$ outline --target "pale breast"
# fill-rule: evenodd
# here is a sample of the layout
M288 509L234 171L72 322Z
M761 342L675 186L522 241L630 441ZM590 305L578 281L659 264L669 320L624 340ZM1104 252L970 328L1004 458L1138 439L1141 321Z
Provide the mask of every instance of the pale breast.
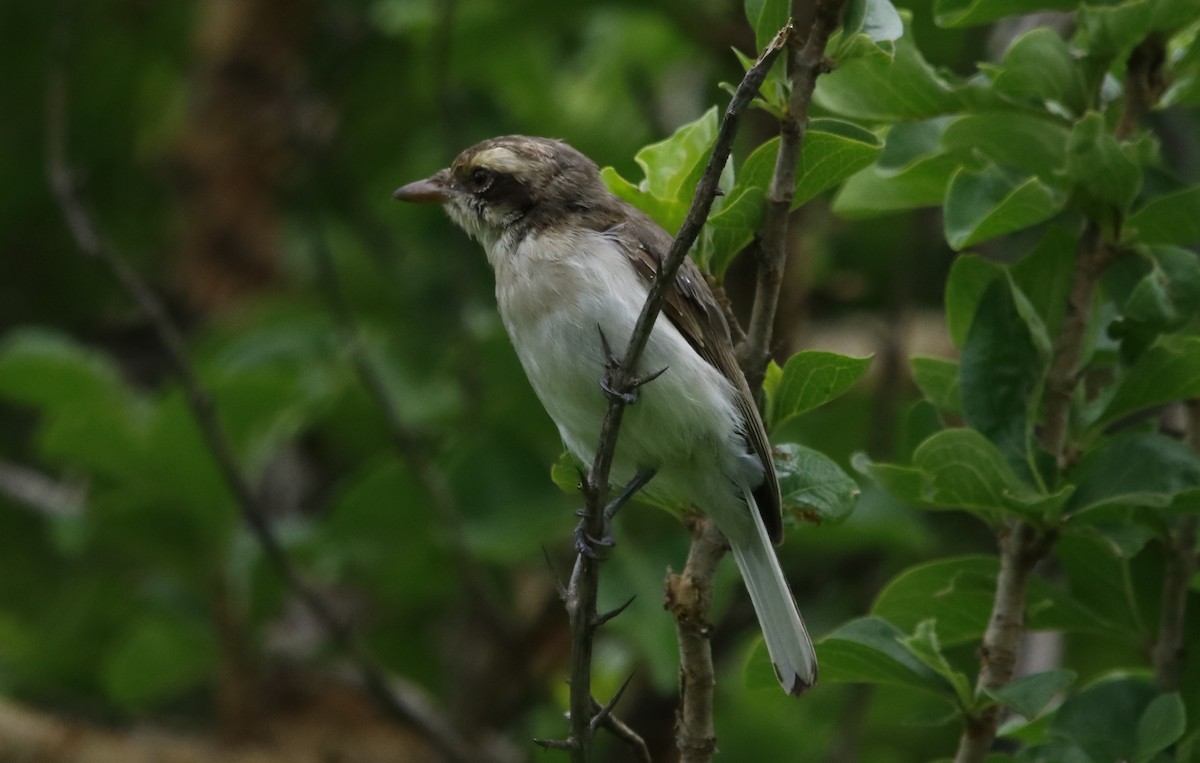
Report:
M607 401L598 384L605 367L599 331L603 330L615 352L623 352L646 296L646 286L615 242L596 232L561 233L550 231L526 238L508 257L499 251L491 253L497 277L497 296L502 319L532 385L559 429L567 446L586 462L592 459ZM730 383L714 368L701 358L665 317L660 317L639 367L641 374L668 368L664 374L641 390L639 401L627 410L618 450L617 471L627 476L640 467L653 466L669 473L662 475L669 482L671 469L689 472L706 466L723 471L745 451L738 430Z

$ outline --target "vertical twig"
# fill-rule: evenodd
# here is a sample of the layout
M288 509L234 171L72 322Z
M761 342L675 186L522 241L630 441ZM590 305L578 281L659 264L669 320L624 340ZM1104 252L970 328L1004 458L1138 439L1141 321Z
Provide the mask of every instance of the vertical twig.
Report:
M676 721L676 743L681 763L704 763L711 759L716 750L716 738L713 717L713 700L715 681L710 639L712 627L709 621L715 575L720 561L727 549L726 541L714 523L696 512L689 517L693 538L684 571L680 574L667 574L665 606L674 615L680 654L679 686L681 698Z
M824 54L830 36L839 24L845 0L818 0L812 26L803 44L788 58L787 71L792 87L787 112L780 122L780 147L767 194L764 219L756 238L758 263L755 294L745 340L739 348L739 359L753 393L760 389L771 349L771 340L788 250L788 225L795 193L796 172L807 129L808 114L817 78L831 68Z
M786 40L790 51L786 67L793 86L788 112L780 122L781 143L767 197L767 207L763 225L758 234L758 266L756 288L749 330L743 334L735 323L730 332L741 335L737 350L741 368L753 393L761 388L787 253L787 231L795 187L795 174L806 131L808 112L817 77L830 68L823 54L830 36L839 24L844 0L819 0L811 29L798 51L794 28ZM681 703L677 716L676 743L683 763L706 763L716 752L716 739L712 716L715 684L710 638L711 628L709 621L714 581L718 565L728 546L714 523L699 515L691 518L693 539L682 575L669 574L666 584L666 605L675 618L680 654L680 681Z

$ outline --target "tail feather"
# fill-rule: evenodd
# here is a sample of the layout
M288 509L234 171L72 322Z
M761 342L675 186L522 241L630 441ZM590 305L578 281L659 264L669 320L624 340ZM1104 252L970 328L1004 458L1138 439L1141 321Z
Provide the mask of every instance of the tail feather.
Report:
M769 540L765 525L752 505L749 513L753 516L756 532L728 535L733 554L753 603L771 660L781 684L789 694L798 695L816 683L818 670L814 648Z

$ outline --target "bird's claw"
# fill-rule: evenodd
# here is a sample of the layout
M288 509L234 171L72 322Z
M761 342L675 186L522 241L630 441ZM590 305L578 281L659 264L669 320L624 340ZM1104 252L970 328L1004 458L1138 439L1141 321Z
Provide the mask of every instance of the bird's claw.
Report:
M602 558L598 550L600 548L609 548L615 545L616 541L607 517L604 524L604 531L599 538L588 535L584 520L580 522L575 529L573 534L574 540L574 545L576 552L589 558L597 560Z

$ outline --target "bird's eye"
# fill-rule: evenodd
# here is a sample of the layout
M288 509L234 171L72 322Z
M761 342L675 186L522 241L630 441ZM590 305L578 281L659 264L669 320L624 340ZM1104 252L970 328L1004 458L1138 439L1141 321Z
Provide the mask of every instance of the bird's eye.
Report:
M475 189L481 191L486 189L491 183L494 177L494 173L490 170L485 168L475 168L470 175L471 182Z

